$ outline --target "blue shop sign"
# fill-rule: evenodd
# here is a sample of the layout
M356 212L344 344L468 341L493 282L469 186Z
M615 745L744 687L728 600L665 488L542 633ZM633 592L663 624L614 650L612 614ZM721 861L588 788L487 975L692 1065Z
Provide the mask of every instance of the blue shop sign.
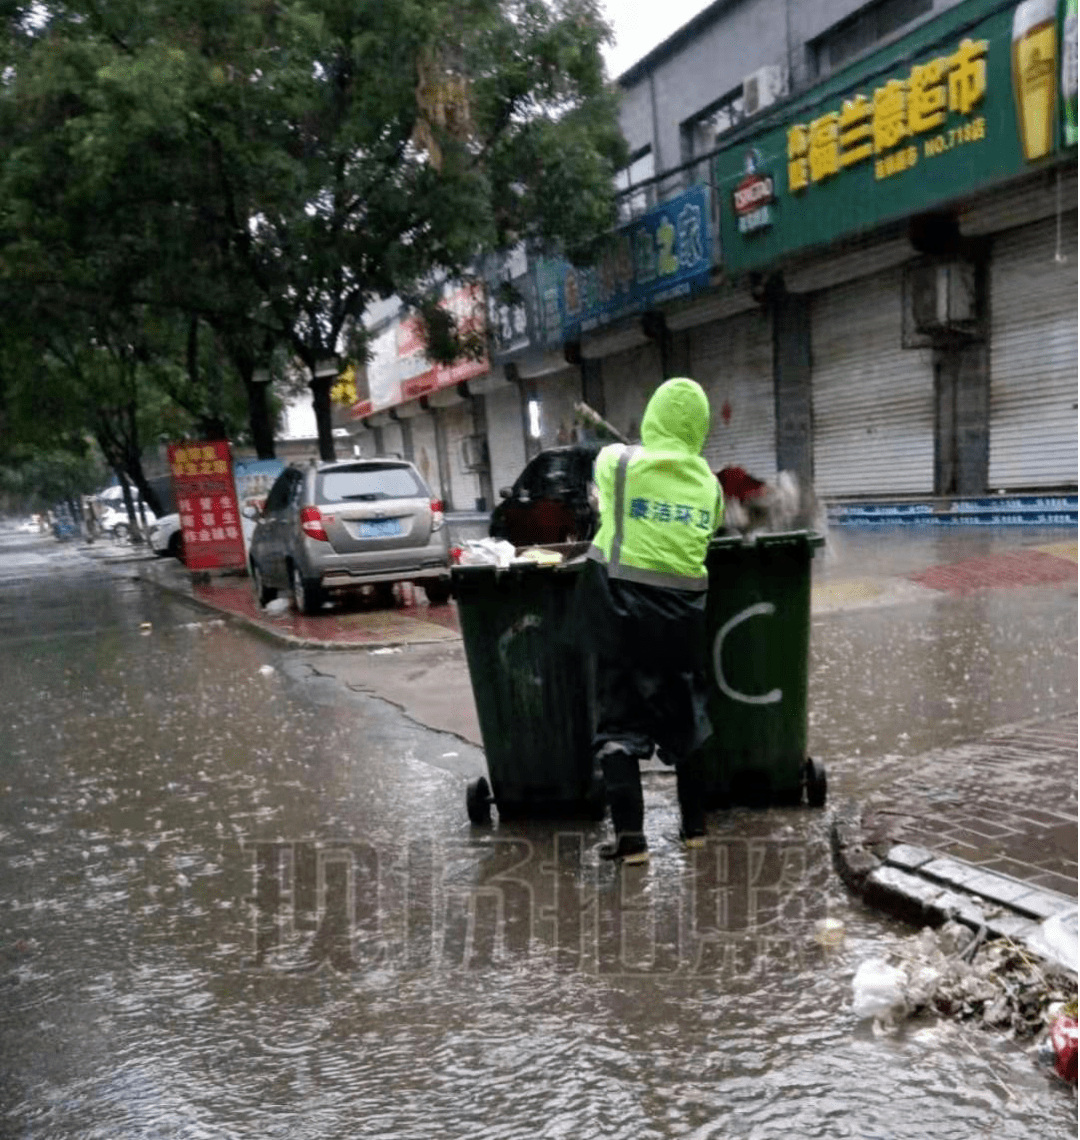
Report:
M708 285L712 265L708 187L698 185L661 204L613 234L597 266L580 270L563 261L543 260L536 262L537 341L547 347L578 339L581 334L674 299L686 297Z
M934 506L926 503L874 504L841 504L829 508L830 523L848 527L899 526L1064 526L1077 527L1078 500L1076 494L1014 497L995 496L986 498L952 501Z

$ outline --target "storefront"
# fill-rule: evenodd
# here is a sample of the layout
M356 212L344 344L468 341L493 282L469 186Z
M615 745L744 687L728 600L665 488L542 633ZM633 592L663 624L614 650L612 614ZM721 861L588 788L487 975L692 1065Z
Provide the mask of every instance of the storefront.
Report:
M761 478L771 478L776 470L776 427L773 376L773 337L771 315L765 307L756 307L689 330L689 372L704 388L709 398L712 411L711 429L704 448L704 457L714 471L730 465L739 466Z
M1075 209L1065 215L1001 233L994 238L990 277L991 308L989 474L989 489L1058 487L1077 482L1077 213Z
M833 497L932 495L1077 485L1077 330L1075 83L1062 94L1062 58L1075 60L1076 42L1063 46L1064 24L1053 2L1019 5L973 0L958 6L831 80L778 106L765 128L747 132L716 160L724 269L731 279L754 283L767 295L797 295L809 307L802 351L809 362L813 480L820 494Z
M812 296L811 320L814 481L819 494L932 494L934 472L934 376L930 349L911 350L902 347L902 270L894 269L825 290Z
M642 335L639 343L599 358L602 389L604 396L604 418L629 439L640 438L641 417L649 398L663 379L660 346L654 341L649 341Z
M611 235L596 267L582 268L548 258L535 261L513 282L522 300L522 320L501 322L525 330L505 359L520 368L528 398L536 400L540 415L540 446L550 447L571 442L582 428L575 404L585 401L622 433L636 438L642 411L653 391L676 367L662 323L653 320L671 304L683 304L708 289L713 266L714 236L711 231L710 188L696 184L669 198ZM577 362L538 374L531 364L541 354Z

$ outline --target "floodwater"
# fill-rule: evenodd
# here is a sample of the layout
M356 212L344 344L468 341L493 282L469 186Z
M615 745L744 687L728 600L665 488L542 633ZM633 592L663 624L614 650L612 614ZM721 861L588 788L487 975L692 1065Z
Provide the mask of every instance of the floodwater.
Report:
M816 616L812 621L808 701L810 751L825 757L847 757L858 762L830 769L830 789L858 796L872 781L893 779L907 757L977 738L990 728L1075 712L1077 705L1077 594L1074 576L1072 585L1030 585L1022 588L978 590L965 595L926 590L920 600L858 606ZM869 586L933 566L965 566L998 555L1076 540L1074 530L1028 528L1020 535L1008 528L928 528L894 531L890 528L832 531L829 549L817 555L811 570L816 584L855 577Z
M278 649L131 581L119 581L73 559L0 582L0 641L6 682L0 695L0 1135L31 1138L536 1138L1059 1137L1076 1135L1075 1094L1045 1077L1021 1048L981 1029L926 1021L882 1037L851 1013L851 979L859 963L910 932L852 903L830 866L825 814L804 809L725 812L705 852L681 853L670 777L649 777L646 804L655 857L648 869L618 871L595 858L602 827L519 824L474 831L465 818L462 778L445 769L448 753L471 751L458 739L419 728L373 696L344 703L288 681ZM815 626L814 735L821 750L849 738L885 767L892 744L865 738L891 731L915 688L896 681L870 710L838 693L859 671L845 656L867 653L882 633L871 610ZM1005 618L976 610L939 631L957 654L980 635L990 658L968 685L1028 675L1034 659L1014 666ZM933 663L948 676L951 650L927 643L903 668ZM824 917L843 921L845 941L824 946L815 935ZM858 791L859 770L829 775Z

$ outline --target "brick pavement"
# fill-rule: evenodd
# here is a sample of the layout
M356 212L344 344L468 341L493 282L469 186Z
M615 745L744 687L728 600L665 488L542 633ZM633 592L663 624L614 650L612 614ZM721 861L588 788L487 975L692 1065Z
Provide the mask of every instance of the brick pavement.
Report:
M1037 549L999 553L989 556L964 560L953 564L935 566L908 576L911 581L936 590L965 595L983 589L997 587L1013 587L1070 582L1077 581L1074 543L1072 561L1064 550L1060 553Z
M888 843L904 843L925 847L950 857L1048 889L1077 896L1077 714L997 730L980 739L934 752L905 763L905 774L893 784L868 796L862 804L864 830L876 848Z
M1029 950L1075 973L1077 933L1077 714L1071 714L996 730L973 742L928 753L907 762L896 780L859 803L834 810L830 837L838 871L849 887L866 902L914 923L936 925L950 916L1026 945Z

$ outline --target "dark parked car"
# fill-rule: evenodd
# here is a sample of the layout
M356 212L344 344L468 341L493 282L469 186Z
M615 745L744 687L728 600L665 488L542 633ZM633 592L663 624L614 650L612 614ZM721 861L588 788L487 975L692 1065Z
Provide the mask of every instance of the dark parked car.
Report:
M298 612L317 613L331 590L355 589L371 584L386 593L396 581L410 581L422 585L430 603L444 603L450 597L449 546L441 501L435 500L416 468L406 461L380 459L315 463L285 468L272 486L251 538L249 567L256 597L261 606L274 598L280 590L289 590Z
M581 443L544 450L527 464L512 487L500 489L501 501L493 511L489 531L490 537L508 540L516 546L582 541L592 538L598 526L598 517L589 495L594 461L603 443Z

